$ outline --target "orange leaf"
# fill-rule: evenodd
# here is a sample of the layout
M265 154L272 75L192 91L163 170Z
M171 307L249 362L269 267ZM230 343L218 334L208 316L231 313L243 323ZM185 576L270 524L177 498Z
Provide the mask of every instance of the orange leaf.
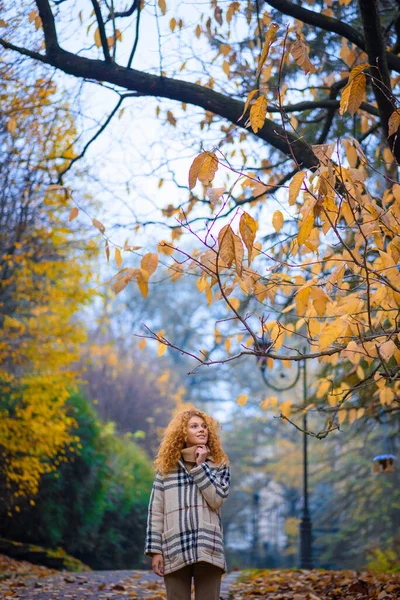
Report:
M105 231L105 227L101 222L96 219L92 219L92 224L102 233L106 232Z
M78 217L79 212L79 209L77 207L73 207L70 212L69 216L68 221L71 221Z
M156 271L158 264L158 255L153 253L148 253L142 257L141 264L141 268L148 272L150 276L152 274Z
M308 53L309 49L307 44L301 39L297 39L292 45L290 51L295 60L299 66L303 69L305 73L315 73L316 71L309 58Z
M223 262L227 267L231 267L234 261L235 262L238 275L241 277L242 271L242 265L244 252L242 242L239 236L235 235L229 224L222 228L218 236L219 250L219 254Z
M400 114L396 109L391 115L388 122L388 137L390 137L398 131L400 124Z
M272 223L275 229L276 233L279 233L284 223L284 218L282 212L278 210L274 212L272 219Z

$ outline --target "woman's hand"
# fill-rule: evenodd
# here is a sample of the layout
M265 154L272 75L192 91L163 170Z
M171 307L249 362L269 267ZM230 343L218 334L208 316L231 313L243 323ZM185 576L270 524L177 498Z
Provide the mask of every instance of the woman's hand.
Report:
M163 555L161 554L154 554L152 558L152 566L153 572L157 575L161 577L164 576L164 566Z
M199 465L205 461L208 454L208 449L206 445L201 445L203 446L198 446L195 455L196 460L196 464Z

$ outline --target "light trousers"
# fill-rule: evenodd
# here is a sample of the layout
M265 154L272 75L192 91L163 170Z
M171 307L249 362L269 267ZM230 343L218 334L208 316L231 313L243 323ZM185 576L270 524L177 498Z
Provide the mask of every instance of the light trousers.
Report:
M191 595L192 577L194 581L195 595L195 600L219 600L220 596L220 589L223 570L220 568L209 563L201 561L186 566L176 571L164 576L164 580L167 593L167 600L191 600Z

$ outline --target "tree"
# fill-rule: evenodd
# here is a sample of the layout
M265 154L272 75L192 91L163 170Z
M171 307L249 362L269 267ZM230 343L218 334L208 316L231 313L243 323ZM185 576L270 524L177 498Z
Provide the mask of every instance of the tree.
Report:
M199 123L208 146L194 160L189 173L189 199L179 206L169 205L162 211L165 219L177 219L172 229L172 241L159 246L160 253L173 254L172 277L177 280L184 271L199 276L198 290L206 293L210 303L222 299L239 334L231 335L225 362L247 355L258 355L261 365L271 368L276 360L287 363L315 359L335 367L340 361L345 373L341 383L321 382L319 407L326 415L324 427L314 435L324 437L342 424L356 407L356 417L376 416L383 405L388 413L399 411L400 346L398 324L400 277L398 270L400 188L395 177L399 153L397 130L400 123L396 100L400 62L397 52L397 5L381 10L378 2L331 6L317 2L318 12L283 0L268 1L272 13L261 12L258 3L231 2L225 13L217 3L196 23L195 34L205 42L220 68L211 67L211 77L202 73L197 81L184 81L160 68L158 74L132 69L144 8L136 1L126 11L92 1L92 14L81 14L82 27L94 35L94 47L83 55L68 48L62 28L66 15L61 4L38 0L30 19L43 29L43 38L37 34L33 49L13 42L15 23L10 19L10 34L0 41L5 49L16 52L74 76L108 83L120 96L99 134L128 96L154 96L175 101L200 107L207 112ZM139 268L120 269L112 286L117 294L135 279L145 296L148 290L147 280L154 271L154 258L146 257ZM273 193L282 206L272 214L273 234L242 207L260 206ZM135 38L125 64L121 22L136 18ZM189 250L178 242L184 228L196 238L201 249ZM203 236L193 228L204 206L211 209ZM183 29L178 8L169 25L173 37ZM218 170L225 172L227 189L210 187ZM148 334L160 343L174 347L167 335ZM94 224L104 236L109 253L110 237L99 221ZM168 109L165 117L173 128L180 120ZM214 363L206 354L195 355L199 365ZM263 141L267 144L271 157L260 162ZM246 298L250 296L258 310L248 315ZM255 242L257 225L264 234L263 244ZM203 197L192 193L198 183L203 185ZM120 266L121 249L116 247L116 262ZM166 3L160 0L159 11L166 13ZM317 71L315 56L323 48ZM368 386L370 397L358 393ZM37 48L44 40L45 54ZM287 316L295 309L297 319ZM289 420L290 409L281 416ZM133 252L128 244L121 251ZM244 247L249 261L244 265ZM288 181L289 195L283 192ZM220 125L219 140L214 137ZM56 182L64 180L60 172Z
M8 518L4 517L1 522L1 535L16 540L43 545L52 548L60 546L69 553L80 558L86 563L97 569L133 568L142 564L148 500L154 475L150 460L128 435L120 436L116 434L114 425L110 422L102 422L88 400L78 393L68 397L65 410L78 424L75 433L81 442L75 452L67 451L68 462L61 462L56 472L44 474L41 479L40 489L32 506L26 500L21 513Z
M106 342L92 335L81 356L81 363L85 373L84 377L85 381L83 388L88 398L94 403L101 418L114 422L121 434L132 433L138 444L145 448L150 458L155 458L163 429L171 417L173 410L184 405L185 388L172 369L154 362L154 357L151 353L141 352L137 344L128 343L122 339L114 339L108 334Z
M3 106L0 133L2 147L7 149L1 163L0 216L1 222L0 251L0 325L2 337L0 347L0 449L2 510L19 510L20 497L36 495L41 475L55 469L66 449L77 441L73 431L76 421L64 411L65 403L79 376L76 363L81 345L85 339L85 331L75 315L94 297L88 285L92 277L90 264L97 252L96 247L64 226L69 210L63 190L50 185L53 174L66 163L57 158L68 152L75 133L70 113L62 101L56 108L56 87L53 82L40 77L39 71L26 75L20 67L2 64L1 90Z

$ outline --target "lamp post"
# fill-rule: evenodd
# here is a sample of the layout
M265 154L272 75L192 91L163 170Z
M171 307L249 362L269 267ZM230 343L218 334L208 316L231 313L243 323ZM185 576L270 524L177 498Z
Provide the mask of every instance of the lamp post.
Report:
M253 495L253 550L252 563L254 568L258 568L258 558L259 536L259 503L260 497L258 492L254 492Z
M307 429L307 412L305 411L303 415L303 508L300 526L300 568L309 569L313 569L312 554L312 524L309 510L308 477L308 449L307 444L308 440ZM295 387L300 378L301 372L303 370L303 406L306 407L307 399L307 383L306 358L297 362L297 372L293 381L285 386L280 386L275 384L268 379L266 375L266 358L262 356L258 355L256 357L264 383L273 390L280 392L287 391ZM285 374L281 371L281 378L285 379ZM263 345L259 346L263 349Z

